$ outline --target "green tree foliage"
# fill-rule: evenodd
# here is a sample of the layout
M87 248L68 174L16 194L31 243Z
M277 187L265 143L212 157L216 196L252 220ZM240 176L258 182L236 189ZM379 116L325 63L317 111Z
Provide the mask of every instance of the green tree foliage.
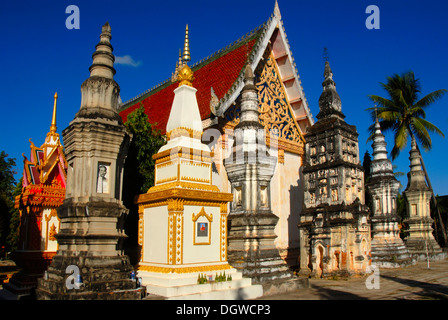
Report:
M19 237L20 217L20 213L18 208L11 208L10 213L11 213L10 222L10 231L7 240L7 242L9 246L9 251L13 252L17 249ZM21 177L18 183L17 183L13 192L13 199L14 199L21 194L22 190L23 181L23 177Z
M133 134L133 137L129 149L125 167L127 177L132 177L132 183L138 191L138 193L145 193L150 187L154 185L154 174L155 162L152 157L165 143L165 138L160 131L154 128L153 124L149 123L148 117L144 112L144 108L141 107L130 114L125 125L129 132Z
M147 116L144 112L143 106L129 114L125 125L127 129L133 136L132 140L129 147L124 169L123 194L123 201L125 205L130 211L125 224L125 231L128 236L124 244L125 250L137 247L138 233L138 209L134 202L135 196L147 192L150 187L154 185L154 179L155 161L152 157L165 143L165 136L150 123ZM128 252L132 263L136 263L138 258L133 252Z
M447 226L448 222L448 195L443 196L435 195L436 201L431 203L431 216L434 220L434 231L433 233L437 241L438 240L443 239L443 231L441 230L441 226ZM442 223L439 222L439 219L441 219Z
M2 255L11 250L7 240L8 236L10 232L10 224L11 216L14 210L14 191L16 183L14 176L15 172L14 168L16 164L15 162L15 158L8 158L8 154L5 153L5 151L1 151L0 154L0 247Z

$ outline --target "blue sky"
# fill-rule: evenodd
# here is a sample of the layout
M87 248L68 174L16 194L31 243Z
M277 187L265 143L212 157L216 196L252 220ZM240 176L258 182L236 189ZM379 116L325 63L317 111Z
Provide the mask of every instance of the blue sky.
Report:
M89 75L89 69L102 26L107 20L111 25L114 53L118 57L116 80L120 86L122 100L126 101L170 77L183 42L185 24L189 25L192 63L202 59L231 43L267 20L273 11L275 0L177 1L100 0L92 1L43 0L39 1L1 1L0 6L0 105L3 122L0 128L0 148L17 160L17 179L22 175L22 153L29 156L29 138L37 145L41 145L50 126L54 92L59 92L57 122L59 134L68 126L80 106L80 86ZM447 17L448 5L445 1L415 1L411 0L383 1L372 0L320 1L279 0L279 5L289 42L312 114L318 114L318 100L322 90L323 72L323 48L328 47L331 65L347 123L357 126L361 157L367 149L371 153L371 143L366 144L367 128L372 121L365 109L372 106L367 94L385 95L379 84L392 74L413 70L422 83L422 96L437 89L448 88L448 21ZM433 135L433 150L423 155L436 194L448 194L447 139ZM427 118L448 135L448 95L428 109ZM368 30L365 25L367 6L374 4L380 9L380 30ZM66 29L66 7L74 4L80 9L80 29ZM401 172L407 173L409 169L409 145L394 163ZM388 150L392 148L391 134L387 134ZM406 176L400 179L405 188L407 181Z

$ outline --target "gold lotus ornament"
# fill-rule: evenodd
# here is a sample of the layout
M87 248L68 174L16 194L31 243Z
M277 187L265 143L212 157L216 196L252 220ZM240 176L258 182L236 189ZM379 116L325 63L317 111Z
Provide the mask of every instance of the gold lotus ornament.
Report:
M192 83L194 79L194 74L193 72L189 66L185 64L181 69L178 74L179 87L183 85L187 85L192 87Z

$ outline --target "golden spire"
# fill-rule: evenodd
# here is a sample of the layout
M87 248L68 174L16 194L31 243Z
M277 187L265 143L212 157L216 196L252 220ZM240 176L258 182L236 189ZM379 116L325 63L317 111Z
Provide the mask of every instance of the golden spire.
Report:
M179 49L179 56L178 60L179 66L181 64L182 60L182 55L180 47Z
M52 120L50 128L50 132L52 133L56 133L57 128L56 125L56 119L57 101L57 97L58 99L57 91L54 96L54 104L53 111Z
M185 63L191 60L190 53L189 42L189 38L188 23L186 26L185 37L183 53L182 59L184 63Z

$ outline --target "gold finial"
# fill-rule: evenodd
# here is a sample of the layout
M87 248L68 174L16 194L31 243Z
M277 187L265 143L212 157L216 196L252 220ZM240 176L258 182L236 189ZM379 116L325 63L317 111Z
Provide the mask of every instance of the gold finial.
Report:
M54 104L52 120L50 128L50 132L55 133L57 129L56 124L56 118L57 100L58 97L57 92L56 92L54 96Z
M193 72L188 65L185 64L179 71L177 80L179 81L179 87L183 85L187 85L192 87L192 83L194 79L194 74Z
M183 53L182 59L185 63L191 60L189 44L189 36L188 23L186 26L185 37Z
M177 64L177 68L178 66L179 68L183 65L182 60L182 56L181 49L179 49L179 56Z

